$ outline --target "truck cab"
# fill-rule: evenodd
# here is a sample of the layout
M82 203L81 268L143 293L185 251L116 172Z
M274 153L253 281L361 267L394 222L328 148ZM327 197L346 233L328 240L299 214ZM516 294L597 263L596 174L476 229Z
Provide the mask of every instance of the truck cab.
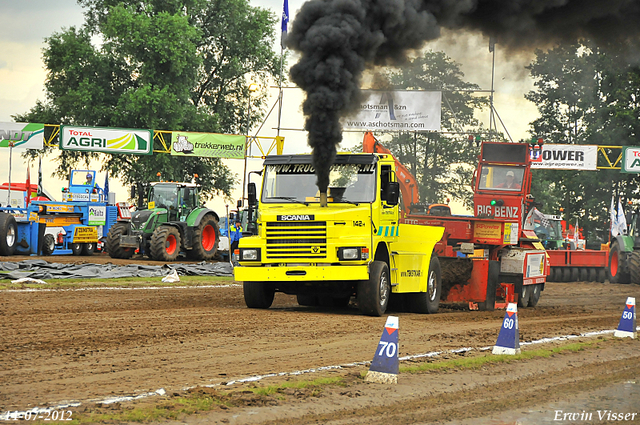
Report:
M323 207L321 194L316 185L315 169L310 155L284 155L267 157L264 162L257 220L257 235L241 238L239 245L239 266L234 269L235 279L243 282L246 305L253 308L269 308L276 291L297 295L300 305L321 305L345 306L353 295L357 297L359 309L365 314L380 315L385 311L392 292L413 292L425 294L427 290L429 263L435 242L442 237L442 229L400 224L399 187L395 171L395 161L391 155L369 154L338 154L329 171L329 186L326 194L327 204ZM432 287L430 309L437 310L437 288ZM437 279L433 276L432 286L437 286Z

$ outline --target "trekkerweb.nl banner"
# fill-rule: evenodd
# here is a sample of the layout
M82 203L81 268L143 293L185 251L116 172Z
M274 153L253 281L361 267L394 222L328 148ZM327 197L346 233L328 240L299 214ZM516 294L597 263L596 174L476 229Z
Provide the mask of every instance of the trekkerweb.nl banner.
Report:
M239 135L230 135L210 133L182 132L172 132L172 136L171 155L182 156L210 157L240 159L244 158L245 148L245 136Z
M341 121L344 129L400 131L439 131L441 116L441 91L387 91L363 90L364 100L355 114L348 116Z

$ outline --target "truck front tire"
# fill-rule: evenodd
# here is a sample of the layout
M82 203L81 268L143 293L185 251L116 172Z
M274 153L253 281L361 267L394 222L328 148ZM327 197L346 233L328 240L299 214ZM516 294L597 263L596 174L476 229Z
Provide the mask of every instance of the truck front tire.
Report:
M245 303L248 308L268 309L273 303L275 292L274 288L263 282L243 282L243 288Z
M415 313L428 314L435 314L438 310L442 291L441 272L440 264L438 258L434 256L430 262L427 280L427 288L426 292L411 294L409 298L410 310Z
M389 269L386 263L381 261L375 261L371 263L369 275L369 280L362 281L358 282L357 295L358 307L361 313L372 316L380 316L385 313L388 305L391 289Z

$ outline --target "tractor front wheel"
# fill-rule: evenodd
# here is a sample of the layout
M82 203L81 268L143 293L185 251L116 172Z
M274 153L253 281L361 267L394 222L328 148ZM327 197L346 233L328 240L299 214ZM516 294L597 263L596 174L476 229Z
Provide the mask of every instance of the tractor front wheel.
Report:
M634 251L629 253L627 257L630 276L630 283L640 284L640 251Z
M187 252L189 258L197 260L203 260L208 261L213 259L217 252L219 237L219 230L218 223L212 214L207 214L202 219L199 225L194 229L193 244L193 249Z
M134 248L124 248L120 246L120 236L130 234L131 230L131 225L127 222L117 222L110 228L106 238L105 247L111 258L122 259L128 259L132 257L134 253Z
M612 283L619 283L626 284L630 282L629 269L627 261L627 254L622 249L617 241L614 241L611 246L609 259L610 281Z
M150 254L153 259L167 262L176 260L181 250L181 239L179 231L175 227L169 226L160 226L152 234L150 246Z

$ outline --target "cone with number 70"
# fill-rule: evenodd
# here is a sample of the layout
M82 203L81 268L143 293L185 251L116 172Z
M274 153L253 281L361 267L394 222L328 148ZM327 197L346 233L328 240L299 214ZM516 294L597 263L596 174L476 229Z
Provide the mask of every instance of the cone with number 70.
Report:
M635 299L634 297L628 297L624 310L617 329L615 330L614 335L616 337L629 337L634 339L637 337L636 324Z
M507 308L499 335L496 344L493 349L492 354L504 354L513 355L521 353L519 342L519 332L517 312L517 303L510 303Z
M394 316L389 316L387 320L370 368L365 377L365 381L387 384L397 384L397 376L399 372L398 343L398 317Z

